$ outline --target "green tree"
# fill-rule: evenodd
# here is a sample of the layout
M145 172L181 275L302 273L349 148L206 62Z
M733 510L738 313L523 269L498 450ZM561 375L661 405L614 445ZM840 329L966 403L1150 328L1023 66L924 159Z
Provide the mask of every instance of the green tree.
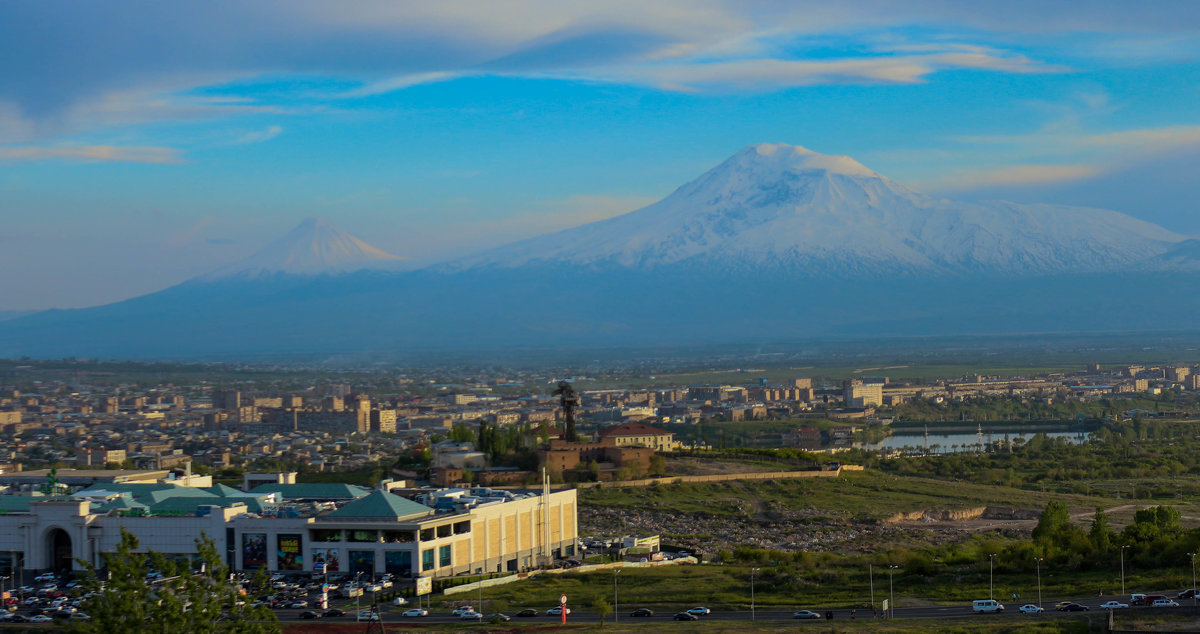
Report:
M1056 536L1066 528L1070 526L1070 519L1068 507L1061 501L1055 500L1049 502L1040 517L1039 521L1032 534L1035 541L1046 542L1053 542Z
M1094 549L1099 552L1106 552L1110 550L1112 545L1112 535L1107 526L1107 518L1102 507L1097 506L1089 534L1089 539Z
M601 626L604 626L605 620L614 611L610 603L602 596L596 596L591 602L591 606L600 621Z
M76 631L109 634L132 632L172 634L178 632L207 634L226 633L257 634L280 631L275 617L268 609L249 607L229 579L229 573L214 542L205 535L196 540L195 568L189 559L172 559L154 551L138 552L139 541L132 533L124 530L115 553L102 553L106 580L101 580L99 572L89 562L79 561L86 568L83 585L86 590L95 594L84 602L83 609L92 619L74 624ZM147 574L151 569L163 574L162 580L147 583Z

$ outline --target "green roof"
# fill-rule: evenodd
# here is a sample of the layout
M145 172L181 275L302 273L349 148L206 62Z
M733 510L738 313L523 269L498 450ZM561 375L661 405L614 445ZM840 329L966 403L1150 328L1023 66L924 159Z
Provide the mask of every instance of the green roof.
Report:
M104 483L95 485L80 492L80 494L104 491L131 495L134 500L143 504L150 505L158 504L165 500L176 498L190 498L213 499L219 496L204 489L166 484L116 484Z
M36 498L32 496L24 495L0 495L0 513L25 512L29 512L30 508L30 503L35 500L41 500L46 498Z
M298 500L347 500L360 498L368 494L369 490L359 486L342 483L305 483L301 484L264 484L254 488L249 492L257 494L278 493L283 499Z
M433 509L394 494L377 490L364 497L347 504L325 516L331 519L378 519L395 520L416 515L425 515L431 513Z
M175 512L194 513L199 506L216 506L225 508L254 501L254 498L196 498L178 497L165 500L150 506L150 513L162 513ZM247 512L251 511L247 504Z
M241 491L223 484L218 483L217 485L203 489L215 495L222 496L241 495Z

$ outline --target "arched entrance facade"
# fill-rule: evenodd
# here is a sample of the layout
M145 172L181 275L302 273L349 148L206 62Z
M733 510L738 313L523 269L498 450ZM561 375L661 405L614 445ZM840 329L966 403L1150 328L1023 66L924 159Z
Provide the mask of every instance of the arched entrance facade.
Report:
M65 530L56 527L49 530L46 534L47 561L50 570L57 571L72 570L74 562L71 536Z

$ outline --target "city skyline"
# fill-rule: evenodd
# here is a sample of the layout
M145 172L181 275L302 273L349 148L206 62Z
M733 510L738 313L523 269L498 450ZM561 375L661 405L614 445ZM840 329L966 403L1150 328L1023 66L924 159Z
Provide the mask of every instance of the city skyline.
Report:
M311 3L142 7L8 4L0 12L0 201L0 269L0 311L92 306L159 290L249 256L308 216L318 216L418 265L632 211L656 200L745 145L781 141L854 158L879 172L928 193L963 198L1000 198L1107 207L1191 237L1200 233L1193 208L1200 128L1196 113L1200 10L1187 2L1157 3L1150 12L1129 1L1096 4L1085 14L1070 3L951 3L755 4L663 3L649 5L356 3L348 7Z

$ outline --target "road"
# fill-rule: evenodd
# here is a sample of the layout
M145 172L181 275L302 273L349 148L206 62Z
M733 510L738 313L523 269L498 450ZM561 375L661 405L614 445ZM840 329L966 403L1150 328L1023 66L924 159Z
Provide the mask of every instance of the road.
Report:
M1039 615L1024 615L1017 609L1029 601L1004 602L1006 609L1002 614L975 615L970 605L914 607L894 609L894 617L900 619L923 618L960 618L974 616L999 619L1034 619L1073 613L1055 612L1053 607L1061 598L1044 601L1045 614ZM797 606L794 610L760 609L755 611L753 618L759 621L791 621L795 610L809 609L821 614L824 620L826 614L831 611L835 621L872 620L870 611L857 610L853 617L849 609L828 610L813 606ZM449 614L448 610L431 611L428 617L404 617L399 615L408 607L381 606L382 622L391 625L407 625L418 628L423 623L463 623L461 619ZM676 609L659 609L653 606L630 605L622 607L619 621L623 623L650 621L659 622L672 619ZM752 617L750 610L716 611L700 619L708 621L750 621ZM1115 598L1110 596L1092 597L1070 599L1089 608L1089 613L1105 613L1098 605ZM568 617L568 622L597 623L598 619L593 612L581 609L572 612ZM513 622L525 622L535 624L557 623L561 617L540 615L527 618L513 618ZM296 621L303 610L277 610L276 615L282 621ZM354 622L354 603L344 607L340 601L337 606L347 610L347 616L327 619L334 622ZM629 613L640 607L649 607L655 611L654 617L630 617ZM1129 608L1136 611L1146 610L1167 611L1176 608ZM1179 601L1184 608L1192 607L1190 602ZM1162 592L1165 596L1174 597L1175 592ZM610 615L606 620L612 622L614 616ZM544 614L545 608L538 608Z

